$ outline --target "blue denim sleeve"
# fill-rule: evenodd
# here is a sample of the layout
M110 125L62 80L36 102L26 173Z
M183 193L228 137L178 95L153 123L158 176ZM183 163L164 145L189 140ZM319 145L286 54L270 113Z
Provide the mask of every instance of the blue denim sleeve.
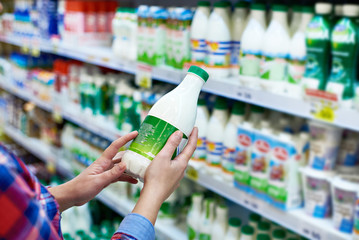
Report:
M127 239L146 240L155 240L155 232L154 227L150 221L146 218L139 214L133 213L131 213L126 216L121 223L118 229L112 238L113 239L118 239L117 237L119 237L119 239ZM127 237L129 238L125 238L125 236Z

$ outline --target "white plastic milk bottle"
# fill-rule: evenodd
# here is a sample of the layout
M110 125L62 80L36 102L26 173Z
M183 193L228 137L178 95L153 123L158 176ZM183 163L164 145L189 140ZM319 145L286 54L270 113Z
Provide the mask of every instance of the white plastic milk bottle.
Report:
M208 109L207 110L205 99L201 98L199 98L197 106L197 113L195 125L198 129L198 134L197 147L192 157L192 159L201 163L204 163L206 159L206 137L207 133L209 116Z
M249 4L243 1L239 1L235 4L235 8L231 19L231 25L232 31L231 29L232 37L232 42L231 63L231 73L234 77L239 75L239 63L240 47L240 43L242 36L242 35L247 24L248 18L248 10Z
M228 211L228 207L225 205L217 205L216 208L216 217L212 227L212 230L211 239L222 239L225 235L227 231L227 227Z
M206 39L207 43L207 52L206 63L208 72L212 75L210 76L218 79L229 76L230 72L230 61L231 43L230 20L228 14L228 4L224 2L219 1L214 4L214 9L210 15L207 30L207 35Z
M262 80L260 85L262 89L268 91L276 93L284 93L285 84L287 77L287 62L289 50L290 41L287 20L287 12L288 8L284 5L276 4L272 6L273 16L270 24L265 34L263 43L262 48L262 59L260 73L261 71L261 78Z
M200 232L199 239L211 239L211 234L213 225L214 215L214 208L215 202L214 204L214 199L209 198L204 200L204 209L203 209L200 221Z
M196 11L193 17L190 33L191 37L191 62L196 63L203 64L205 60L207 48L206 40L206 36L208 27L208 23L210 11L210 1L199 1L197 7Z
M225 180L229 182L233 182L233 178L235 167L236 150L238 131L238 126L244 121L245 107L245 103L236 101L233 106L231 115L227 124L225 128L224 135L224 139L223 143L224 147L222 156L221 160L222 170L222 175Z
M256 80L252 78L247 79L246 77L260 77L260 67L261 57L262 43L264 36L266 27L265 14L265 4L253 3L251 7L250 19L243 33L241 41L240 60L240 74L242 77L242 84L248 86L252 88L257 88Z
M223 153L224 129L227 122L228 117L227 110L227 103L225 99L221 97L217 97L214 109L209 121L207 133L207 154L206 159L207 163L210 167L206 170L211 173L215 174L221 172L221 157Z
M306 57L306 39L305 32L308 25L314 15L314 11L313 7L309 6L303 6L301 9L302 14L301 18L301 22L298 29L294 34L291 40L290 45L289 54L288 77L288 83L286 87L286 95L296 98L301 98L301 82L303 75L305 71Z
M176 130L180 130L183 134L184 139L188 138L193 128L195 122L196 116L197 100L201 89L203 85L207 80L209 76L205 70L195 66L191 66L186 76L181 83L173 90L165 95L154 104L146 118L141 125L138 136L134 139L129 148L124 155L122 160L127 166L126 172L132 176L143 180L145 173L147 167L163 147L166 143L168 139Z
M229 225L228 230L225 236L224 240L239 240L240 232L241 220L238 218L230 218L228 222Z
M199 240L200 226L200 220L202 212L202 205L203 195L198 193L194 193L192 196L192 204L187 216L188 238L190 240Z
M290 37L292 37L297 31L301 23L302 19L302 6L298 5L294 5L292 8L292 17L289 28L290 33Z

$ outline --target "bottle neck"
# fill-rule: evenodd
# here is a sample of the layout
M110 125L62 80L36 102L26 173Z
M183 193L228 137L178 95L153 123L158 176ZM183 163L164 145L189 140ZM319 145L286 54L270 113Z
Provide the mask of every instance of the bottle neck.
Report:
M212 116L213 116L219 119L219 121L223 123L224 124L226 124L227 120L227 110L221 109L214 109L214 112L213 110Z
M241 18L245 18L247 13L247 10L244 8L235 8L234 13L234 15L237 15L243 17Z
M204 84L205 83L203 79L194 74L188 73L182 81L173 91L179 91L187 97L190 97L187 95L191 95L193 94L197 99L198 97L202 87Z
M261 24L264 29L266 28L265 23L265 12L260 10L252 10L251 14L251 18L256 20Z
M308 25L312 19L314 15L311 13L302 13L302 19L301 24L299 29L301 30L299 31L305 32Z
M230 123L234 124L238 124L243 121L244 117L243 115L233 114L231 114L231 116L229 120Z
M238 236L239 234L239 227L237 227L229 226L228 230L231 234L233 236Z
M273 15L272 20L274 20L278 22L283 26L286 28L288 28L287 19L287 14L286 12L278 11L273 11Z
M197 11L199 11L206 15L207 16L209 16L210 11L209 7L199 6L197 9Z

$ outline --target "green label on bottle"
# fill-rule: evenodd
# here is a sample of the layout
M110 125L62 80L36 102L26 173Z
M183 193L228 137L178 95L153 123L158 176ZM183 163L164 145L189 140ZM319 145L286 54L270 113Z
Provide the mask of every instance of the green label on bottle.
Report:
M260 76L262 79L278 81L282 81L286 80L287 70L287 61L286 56L263 56L261 65L260 70Z
M196 235L197 235L195 230L190 226L188 226L188 232L187 230L188 236L188 240L196 240Z
M304 76L307 78L311 78L315 79L320 82L319 87L320 90L324 90L325 88L329 70L329 63L330 35L330 28L329 21L325 17L321 16L315 16L312 20L308 25L306 32L306 37L307 57L306 68Z
M134 139L129 148L129 150L133 151L145 157L150 160L153 160L155 156L159 153L166 143L168 139L174 132L178 130L177 128L165 121L153 116L148 115L143 122L140 127L138 136ZM188 137L183 134L183 139Z
M211 240L211 235L210 234L206 234L202 233L199 235L199 239L202 240Z
M241 51L240 58L240 75L247 76L253 76L255 77L260 75L260 67L261 57L260 52L247 52Z
M351 19L347 18L342 18L335 27L332 33L332 54L333 58L332 63L332 67L328 85L326 90L337 94L344 99L350 99L354 97L355 93L354 85L356 76L356 69L357 49L358 45L356 28L358 27L355 24ZM340 93L338 91L338 84L342 85Z

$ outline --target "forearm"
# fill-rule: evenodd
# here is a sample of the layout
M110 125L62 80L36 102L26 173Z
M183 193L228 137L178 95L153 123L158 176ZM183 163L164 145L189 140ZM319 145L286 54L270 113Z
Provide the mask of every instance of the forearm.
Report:
M132 212L132 213L136 213L141 215L148 219L153 225L155 224L158 213L163 202L163 201L159 195L154 192L149 192L148 189L144 188L141 192L141 193L140 197L135 206Z
M70 181L63 184L56 186L48 188L48 191L53 195L57 202L59 206L59 211L62 212L76 204L74 198L72 197L76 196L75 190L72 185L72 181Z

